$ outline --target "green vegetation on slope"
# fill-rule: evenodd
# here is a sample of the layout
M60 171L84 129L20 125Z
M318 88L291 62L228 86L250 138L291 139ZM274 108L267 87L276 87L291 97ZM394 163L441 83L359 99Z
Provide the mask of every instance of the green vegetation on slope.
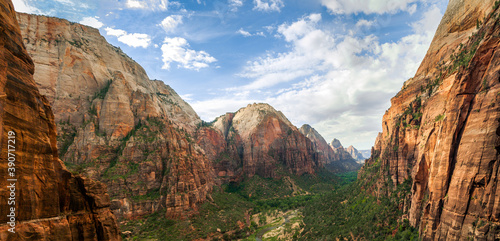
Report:
M398 224L398 219L403 214L399 208L400 203L400 196L406 195L410 190L411 181L408 181L398 186L396 190L391 197L385 198L377 198L365 193L362 183L358 181L344 186L332 192L324 194L308 203L303 210L305 226L305 230L303 231L299 240L334 240L338 237L341 241L345 238L349 240L357 238L363 238L367 240L418 240L418 234L417 230L409 226L407 220Z
M363 186L370 185L365 181L355 181L358 173L354 172L335 175L325 171L319 173L315 176L308 175L300 176L286 176L280 179L270 179L254 176L238 184L234 183L226 184L219 188L216 187L212 197L213 201L208 201L200 206L199 214L187 220L169 220L164 218L164 210L150 215L141 220L129 221L121 227L122 231L131 231L132 237L125 237L126 240L192 240L196 239L207 240L253 240L271 227L276 227L277 223L265 222L266 219L275 221L277 213L295 210L300 213L300 229L290 229L291 234L287 240L333 240L337 238L350 240L360 238L367 240L418 240L418 231L410 226L407 220L397 221L402 213L399 209L402 197L409 193L410 180L398 186L390 197L378 199L365 193ZM260 221L252 221L252 215L257 215ZM280 240L276 237L262 240ZM375 174L378 170L370 170Z

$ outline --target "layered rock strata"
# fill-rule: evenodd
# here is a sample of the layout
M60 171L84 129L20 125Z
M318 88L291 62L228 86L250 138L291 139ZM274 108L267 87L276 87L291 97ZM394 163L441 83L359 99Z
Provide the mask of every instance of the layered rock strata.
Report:
M251 104L235 113L229 113L218 118L211 124L200 129L198 137L198 142L208 155L210 159L214 160L219 176L237 180L243 177L251 177L257 174L262 177L271 177L276 178L288 173L300 175L307 173L313 174L315 169L322 166L323 158L314 148L314 144L299 131L283 114L267 104Z
M110 209L110 200L104 184L70 173L58 158L58 150L56 144L56 128L52 111L46 98L40 94L33 79L34 65L24 46L14 9L10 0L0 0L0 131L1 135L0 178L0 240L121 240L116 220ZM11 225L10 221L15 221L15 226Z
M196 213L198 204L206 200L214 184L213 168L194 141L194 134L201 121L192 108L171 88L161 81L149 79L143 68L120 50L106 42L97 29L56 18L18 13L24 43L35 64L35 81L54 109L61 158L71 169L106 183L112 199L112 207L119 218L130 218L139 217L163 208L167 210L167 217L184 218Z
M451 0L426 56L414 78L406 81L402 89L391 101L392 105L384 116L382 125L383 131L378 137L372 152L372 157L368 160L360 175L365 177L368 172L375 170L382 176L371 190L377 195L386 195L394 191L394 184L409 183L411 192L402 207L407 213L404 217L409 219L411 224L418 227L423 240L500 240L500 186L498 181L500 160L500 94L500 14L499 1Z

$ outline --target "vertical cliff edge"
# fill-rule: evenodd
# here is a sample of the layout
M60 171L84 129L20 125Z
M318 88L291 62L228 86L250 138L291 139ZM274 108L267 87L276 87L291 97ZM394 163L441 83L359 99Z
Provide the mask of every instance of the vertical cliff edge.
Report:
M33 79L34 65L24 46L12 3L8 0L0 0L0 131L1 135L0 178L0 240L121 240L118 230L116 219L110 209L110 200L104 184L70 173L58 158L58 150L56 144L56 128L52 111L46 98L40 94Z
M396 190L396 186L407 185L412 194L401 198L401 208L405 213L402 218L408 219L413 226L418 226L421 237L425 240L498 240L500 236L500 193L498 180L500 160L499 156L500 148L500 84L500 19L499 1L451 0L428 51L414 78L406 81L402 89L391 101L391 107L384 115L382 124L383 132L378 136L370 158L362 169L358 177L362 181L374 180L367 189L375 195L388 195Z

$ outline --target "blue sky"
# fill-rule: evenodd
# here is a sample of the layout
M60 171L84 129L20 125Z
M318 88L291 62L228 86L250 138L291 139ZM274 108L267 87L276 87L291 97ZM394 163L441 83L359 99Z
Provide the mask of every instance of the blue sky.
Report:
M344 146L353 145L359 149L370 149L381 127L382 116L390 105L390 99L401 89L403 82L414 75L425 54L447 5L447 0L220 0L213 1L199 0L172 1L161 0L13 0L17 11L55 16L98 28L107 41L121 49L144 67L151 79L159 79L171 86L195 109L202 119L209 121L227 112L234 112L250 103L265 102L280 110L298 127L307 122L320 132L328 142L337 137Z

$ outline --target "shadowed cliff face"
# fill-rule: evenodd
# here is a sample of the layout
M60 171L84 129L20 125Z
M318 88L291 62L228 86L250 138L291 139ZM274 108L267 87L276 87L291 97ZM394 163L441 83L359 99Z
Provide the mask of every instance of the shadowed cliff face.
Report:
M328 169L335 172L355 171L361 167L355 161L349 151L343 148L339 141L336 138L333 142L338 141L338 146L334 148L334 145L330 146L318 132L313 128L309 125L305 124L298 130L309 139L310 139L314 146L314 148L319 154L323 156L321 159L324 160L323 165Z
M201 121L192 108L177 95L175 91L161 81L150 80L141 66L124 54L120 49L108 44L97 29L55 18L18 13L18 17L24 43L35 64L35 81L54 109L61 158L71 169L106 183L112 199L112 207L118 217L131 218L144 215L165 207L168 217L183 218L196 213L198 204L205 201L214 184L214 173L210 162L204 157L203 152L194 142L194 134L197 126Z
M235 113L229 113L218 118L211 126L201 128L198 133L198 142L202 147L209 158L213 161L219 177L235 181L244 176L252 177L256 174L263 177L278 177L286 173L293 173L299 175L306 173L313 174L315 168L320 167L325 162L315 149L312 142L302 134L288 120L283 114L266 104L253 104L241 109Z
M70 173L59 159L56 143L56 129L52 111L46 98L40 94L33 79L34 65L24 46L12 2L5 0L0 0L0 131L1 135L0 178L0 240L121 240L118 230L116 219L110 209L110 202L105 185ZM16 224L15 233L9 232L8 218L11 208L15 208ZM8 153L15 155L15 176L10 176L8 168ZM9 205L8 198L12 192L12 182L15 186L15 204ZM9 176L18 180L16 182L6 180Z
M413 226L419 225L422 237L426 240L467 240L471 238L482 240L495 240L500 238L499 221L500 190L498 188L500 137L499 85L500 75L500 11L494 1L467 1L451 0L427 54L414 78L407 81L400 92L391 101L392 105L383 118L383 131L378 137L372 152L372 157L368 160L360 175L366 174L371 166L381 165L379 172L384 178L378 179L373 192L378 195L385 195L394 191L393 185L388 185L386 180L395 184L402 184L407 179L411 179L411 196L407 196L402 207L406 213L402 218L408 218Z

